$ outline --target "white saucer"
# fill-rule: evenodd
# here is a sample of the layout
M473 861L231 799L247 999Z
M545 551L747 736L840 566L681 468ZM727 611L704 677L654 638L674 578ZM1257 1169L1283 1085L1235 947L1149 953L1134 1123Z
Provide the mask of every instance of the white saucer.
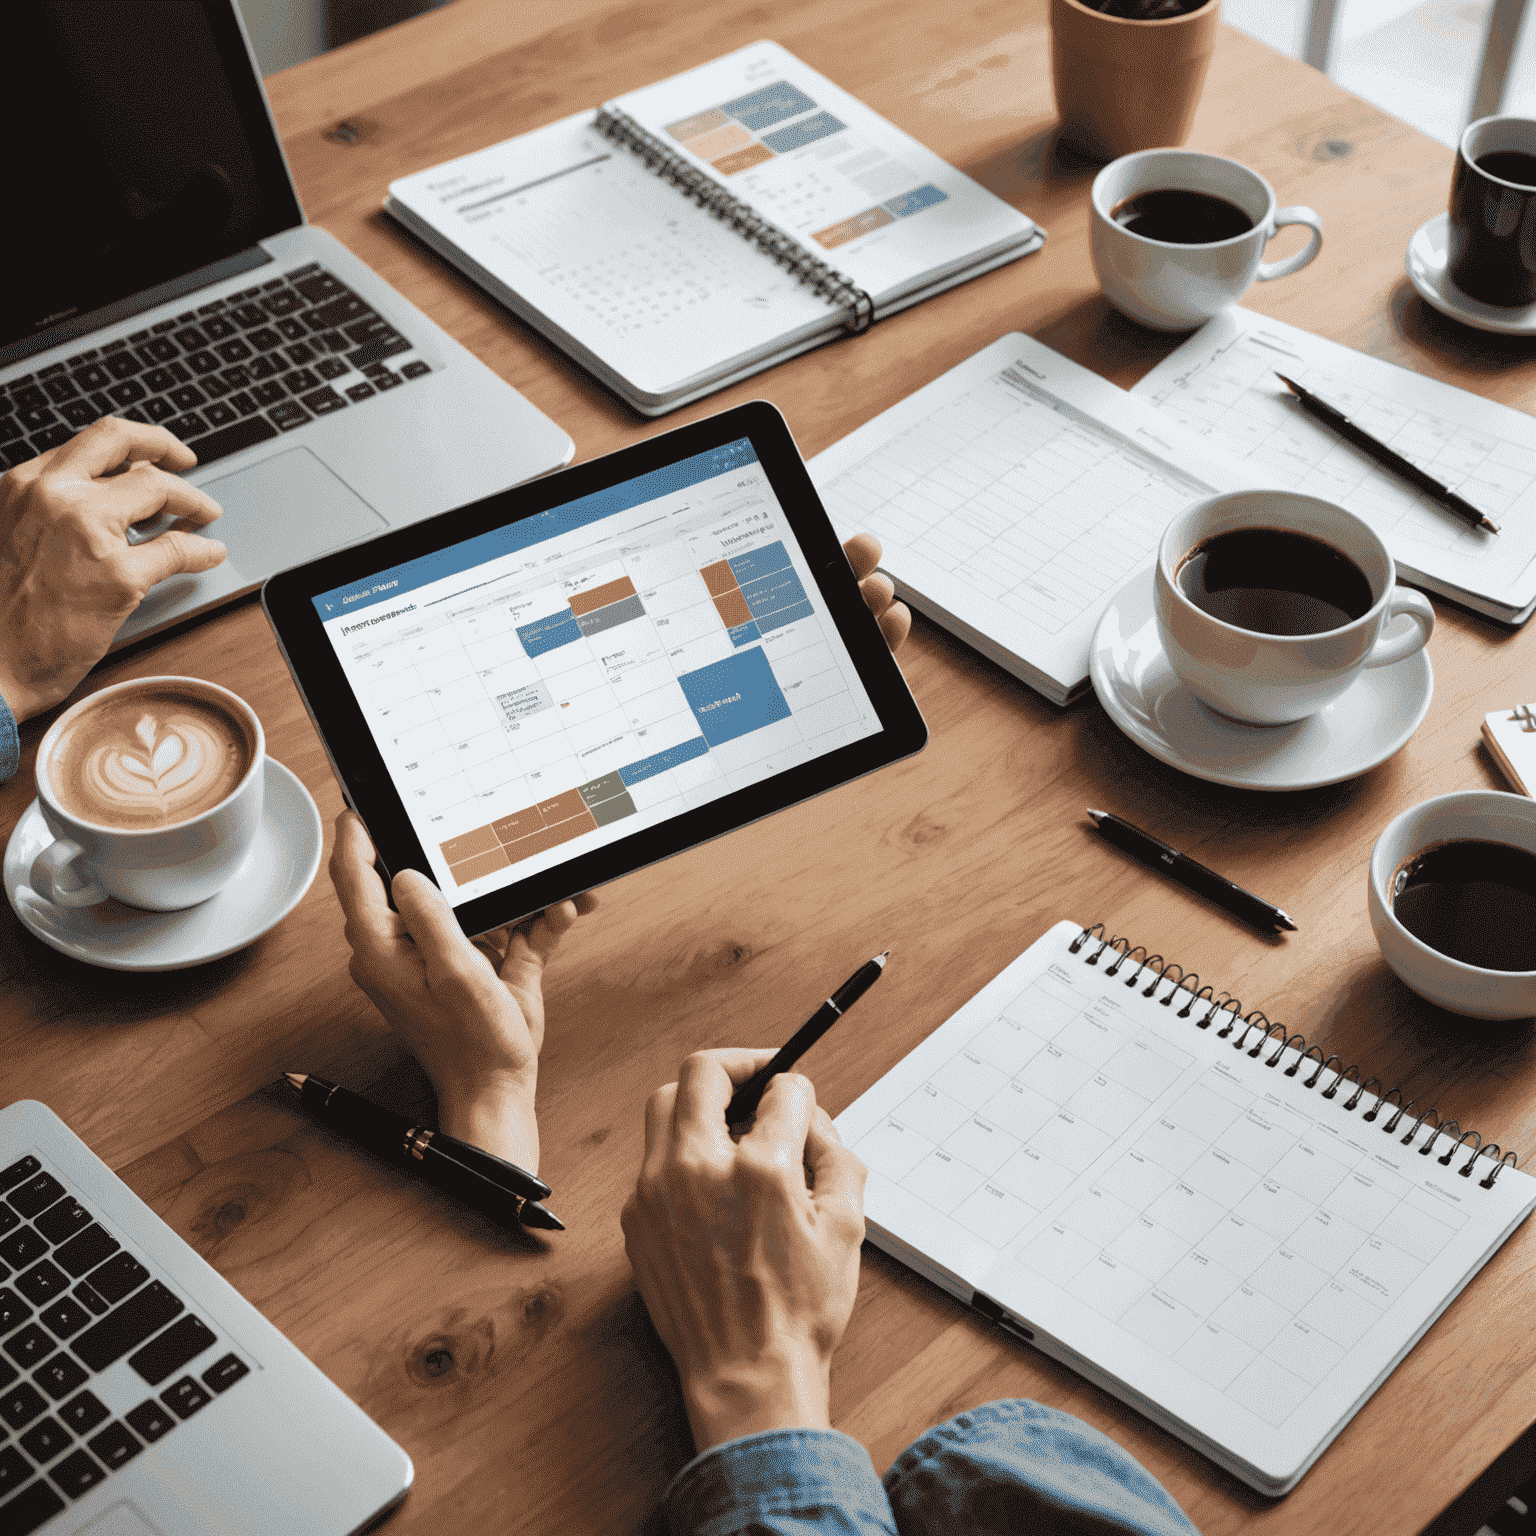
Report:
M1117 726L1148 753L1174 768L1214 783L1269 792L1309 789L1353 778L1384 762L1404 746L1426 714L1433 694L1433 671L1425 649L1394 665L1365 671L1341 698L1306 720L1283 726L1250 726L1222 717L1203 705L1174 674L1162 646L1154 615L1152 570L1138 574L1114 596L1097 626L1090 652L1090 676L1101 703Z
M27 882L33 860L52 841L35 799L18 822L6 849L3 867L4 892L21 921L38 938L60 952L99 967L121 971L152 972L182 969L222 958L254 942L287 916L307 892L319 868L324 834L319 813L307 789L289 769L269 758L266 763L263 821L245 866L230 884L202 904L176 912L149 912L111 900L91 907L60 908L38 896Z
M1406 254L1406 271L1416 290L1430 305L1449 317L1481 330L1503 334L1536 335L1536 304L1518 307L1507 307L1488 304L1465 295L1451 280L1447 272L1449 213L1441 212L1419 227L1410 241Z

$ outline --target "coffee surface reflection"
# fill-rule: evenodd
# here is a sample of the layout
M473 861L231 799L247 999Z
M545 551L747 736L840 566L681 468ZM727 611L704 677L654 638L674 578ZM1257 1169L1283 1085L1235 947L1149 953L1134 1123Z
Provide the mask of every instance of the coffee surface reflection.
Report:
M256 756L256 744L244 720L223 705L216 694L196 692L184 684L173 688L157 685L110 694L97 707L85 707L56 741L46 768L49 788L64 811L92 824L123 830L162 828L189 820L224 801L243 780Z

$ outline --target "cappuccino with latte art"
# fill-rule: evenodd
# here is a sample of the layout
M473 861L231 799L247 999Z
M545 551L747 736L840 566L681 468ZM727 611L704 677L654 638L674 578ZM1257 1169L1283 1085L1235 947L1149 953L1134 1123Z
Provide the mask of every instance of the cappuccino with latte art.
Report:
M185 822L220 804L238 787L256 759L257 744L246 722L213 690L201 688L191 679L169 684L158 680L108 693L97 703L87 700L52 743L44 769L55 801L72 816L99 826L121 830L164 828Z

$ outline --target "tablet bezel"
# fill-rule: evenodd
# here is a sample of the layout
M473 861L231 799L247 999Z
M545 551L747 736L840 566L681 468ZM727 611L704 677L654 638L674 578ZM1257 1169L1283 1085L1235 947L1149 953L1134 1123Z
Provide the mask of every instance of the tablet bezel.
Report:
M363 817L386 874L413 867L438 883L313 602L315 596L726 444L748 437L815 579L825 613L835 624L880 721L881 731L598 848L585 852L453 907L461 926L470 936L504 926L581 891L596 888L912 755L927 743L927 726L872 615L783 417L771 404L757 400L273 575L262 587L262 606L348 802Z

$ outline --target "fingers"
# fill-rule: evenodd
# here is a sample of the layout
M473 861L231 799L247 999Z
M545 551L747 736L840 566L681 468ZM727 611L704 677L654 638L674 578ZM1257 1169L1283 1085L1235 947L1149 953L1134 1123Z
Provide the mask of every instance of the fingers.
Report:
M649 1164L654 1156L660 1156L670 1143L673 1126L677 1084L671 1083L655 1091L647 1100L645 1116L645 1151L642 1166Z
M348 939L356 948L360 942L393 943L400 935L402 926L397 915L389 908L383 883L374 868L375 852L361 819L352 811L343 811L337 819L335 840L329 868L331 878L346 919Z
M125 559L130 572L146 589L174 575L197 574L213 569L226 558L226 547L217 540L174 528L148 542L127 548Z
M815 1091L809 1079L798 1073L788 1072L773 1077L764 1093L752 1127L741 1139L740 1145L743 1149L757 1152L776 1167L799 1171L804 1164L808 1133L816 1110Z
M162 426L133 422L114 417L103 417L54 450L50 469L69 469L95 479L127 461L147 461L160 464L173 471L184 471L197 463L196 454Z
M674 1120L678 1139L695 1139L704 1145L716 1147L730 1144L725 1112L735 1088L771 1059L774 1051L737 1048L696 1052L685 1058L679 1070Z
M853 567L857 579L862 583L875 569L881 557L882 548L878 539L867 533L859 533L844 543L844 551Z
M882 572L876 571L858 583L866 605L877 619L890 607L894 599L895 591L894 584L889 576Z
M911 612L905 603L895 602L878 618L879 628L893 654L900 649L910 634L912 619Z
M515 985L529 968L540 973L553 957L563 936L571 930L580 918L596 909L598 900L594 893L583 893L553 905L527 926L514 929L508 933L505 948L495 963L503 980Z
M464 934L445 896L426 876L415 870L404 870L395 876L392 887L396 909L405 928L429 963L446 963L465 954L475 954L473 946Z
M221 516L221 507L211 496L149 461L139 461L127 473L103 481L96 490L101 504L109 512L114 523L123 530L162 511L198 527L204 526Z
M817 1107L805 1143L804 1162L810 1174L814 1201L818 1207L839 1220L858 1225L858 1239L862 1241L863 1223L863 1194L868 1170L857 1156L844 1146L833 1122L823 1109Z

